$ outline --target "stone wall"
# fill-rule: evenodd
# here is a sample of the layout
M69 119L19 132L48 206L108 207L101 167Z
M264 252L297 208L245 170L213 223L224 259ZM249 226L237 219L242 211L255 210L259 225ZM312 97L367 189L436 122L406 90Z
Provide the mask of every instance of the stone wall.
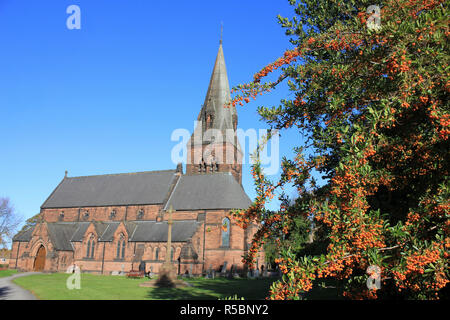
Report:
M86 231L83 240L79 242L72 242L73 251L58 251L54 249L48 234L46 222L37 225L29 242L13 242L10 267L26 271L32 271L38 248L43 245L47 253L44 271L55 272L64 272L74 263L81 268L82 272L110 274L114 272L137 270L141 261L146 262L146 271L158 272L166 257L166 242L128 242L128 234L125 226L122 222L115 232L112 241L99 242L95 227L92 223ZM229 242L227 246L222 243L223 221L228 216L229 210L204 210L200 211L178 211L173 214L173 220L197 220L200 224L197 230L189 241L197 256L197 260L177 261L181 251L186 242L173 242L174 254L173 262L180 273L191 272L195 274L200 274L211 268L219 272L225 261L229 270L233 264L239 269L243 270L242 256L247 249L256 227L251 225L246 231L232 223L229 227ZM129 206L127 207L106 207L86 208L91 214L88 221L102 221L111 210L116 210L117 219L126 217L130 220L136 220L136 213L143 209L145 220L155 220L161 207L155 206ZM43 215L46 221L50 222L61 221L57 217L60 211L65 210L64 221L78 221L68 219L78 219L77 209L43 209ZM123 259L121 250L118 258L117 253L118 242L122 233L126 242ZM95 242L94 253L92 257L87 255L87 243L92 235ZM167 212L161 215L163 221L168 219ZM135 256L141 252L143 254L139 257ZM156 249L159 253L156 258Z

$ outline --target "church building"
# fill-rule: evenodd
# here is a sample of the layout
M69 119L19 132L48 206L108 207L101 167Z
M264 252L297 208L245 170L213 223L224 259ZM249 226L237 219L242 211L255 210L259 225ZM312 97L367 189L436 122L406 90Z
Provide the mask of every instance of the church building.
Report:
M257 226L253 225L245 230L234 224L227 215L233 209L247 209L252 203L242 187L242 152L236 135L237 117L235 108L224 108L225 104L230 101L230 91L221 41L204 103L197 118L197 125L187 147L188 154L185 174L181 164L172 170L71 177L66 175L42 205L40 211L40 222L33 227L18 233L13 239L10 267L25 271L64 272L74 264L84 272L100 274L111 274L140 269L157 273L168 255L179 274L203 274L209 270L243 270L242 256L246 253ZM169 208L173 208L171 250L167 252ZM262 255L258 260L263 264Z

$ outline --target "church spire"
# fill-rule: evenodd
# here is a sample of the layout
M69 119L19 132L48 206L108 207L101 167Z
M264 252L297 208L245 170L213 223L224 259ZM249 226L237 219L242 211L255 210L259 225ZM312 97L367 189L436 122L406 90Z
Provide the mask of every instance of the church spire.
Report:
M210 80L204 103L197 120L202 122L202 133L209 129L216 129L221 130L225 135L226 129L235 129L237 120L235 108L229 107L225 107L231 100L229 83L227 73L224 56L222 43L222 39L221 39L212 74Z
M237 123L237 115L235 107L227 106L231 100L230 89L225 62L221 37L218 51L204 102L197 118L197 124L193 134L188 144L189 153L186 174L198 173L221 172L231 172L240 184L242 180L241 174L242 168L242 152L236 135Z

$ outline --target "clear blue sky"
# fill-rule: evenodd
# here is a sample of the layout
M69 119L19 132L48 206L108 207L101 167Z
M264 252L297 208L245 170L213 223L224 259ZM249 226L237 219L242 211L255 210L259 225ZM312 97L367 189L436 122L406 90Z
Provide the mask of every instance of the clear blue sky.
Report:
M276 18L277 14L292 16L293 12L287 0L165 1L141 0L70 0L46 1L0 0L0 115L1 119L0 196L9 197L17 210L25 219L39 212L41 205L61 180L66 169L73 176L170 169L174 169L170 155L175 143L170 140L171 132L178 127L193 130L193 124L203 103L219 44L221 20L224 26L223 47L231 86L251 80L254 73L277 58L291 46ZM245 129L266 127L256 114L257 105L275 105L287 91L281 90L238 109L239 127ZM81 9L81 30L69 30L66 26L66 7L76 3ZM285 133L281 139L281 154L291 155L291 147L301 141L297 133ZM255 195L248 164L244 167L243 186L251 198Z

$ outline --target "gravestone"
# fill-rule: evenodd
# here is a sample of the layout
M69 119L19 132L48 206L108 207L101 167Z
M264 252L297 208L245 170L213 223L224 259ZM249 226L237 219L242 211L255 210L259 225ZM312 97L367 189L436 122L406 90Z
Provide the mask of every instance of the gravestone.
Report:
M220 276L224 277L226 275L227 265L227 261L225 261L221 270L220 275Z
M212 265L210 265L208 269L206 274L206 278L212 278Z
M152 268L152 266L150 266L150 270L148 274L148 276L150 279L153 275Z
M238 271L237 267L234 263L232 266L233 273L232 271L232 277L235 278L240 278L240 276L237 271Z
M268 271L268 266L266 265L267 266L263 269L262 276L267 278L269 276Z
M232 278L233 277L235 265L233 265L235 264L231 265L231 267L227 277L230 278Z

